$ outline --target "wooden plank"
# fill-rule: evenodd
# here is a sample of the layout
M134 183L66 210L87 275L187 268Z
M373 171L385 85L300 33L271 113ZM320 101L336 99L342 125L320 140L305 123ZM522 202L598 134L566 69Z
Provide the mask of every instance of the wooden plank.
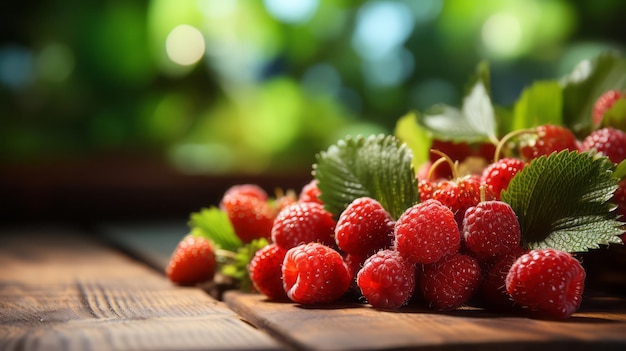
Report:
M49 230L11 230L0 233L0 333L0 350L178 350L183 349L256 350L261 349L274 350L284 348L277 341L244 322L221 302L214 299L199 288L174 286L160 273L82 235L65 229Z
M261 295L233 291L225 293L224 300L228 306L252 324L298 349L321 350L380 350L384 349L473 350L500 350L535 349L539 350L570 349L582 350L603 349L626 350L626 300L609 297L588 298L583 309L565 321L549 321L489 313L483 310L469 308L445 313L414 307L408 307L396 312L375 310L368 305L358 304L340 304L324 306L302 306L297 304L269 302Z

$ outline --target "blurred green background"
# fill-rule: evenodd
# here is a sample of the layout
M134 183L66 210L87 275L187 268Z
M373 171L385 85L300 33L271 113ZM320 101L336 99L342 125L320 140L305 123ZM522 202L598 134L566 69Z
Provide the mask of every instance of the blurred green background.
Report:
M515 101L523 87L537 79L558 77L570 71L577 62L609 50L622 50L626 43L623 25L626 1L616 0L415 0L258 0L93 0L25 0L4 5L0 13L0 164L7 167L63 160L96 160L105 155L132 155L131 159L156 159L180 174L214 176L308 173L317 153L348 134L392 133L398 118L412 109L424 109L436 103L460 104L463 86L480 60L490 61L494 103L505 105Z
M310 166L315 153L347 134L391 131L397 119L412 108L422 109L439 102L458 104L461 88L476 64L483 59L490 60L495 100L503 105L516 99L522 87L537 78L554 78L571 70L575 63L607 49L621 48L624 39L622 23L626 2L618 0L583 1L513 0L470 1L462 0L380 0L376 1L280 0L204 0L96 1L56 0L15 2L2 11L2 41L0 45L0 150L4 161L20 161L67 155L88 156L92 153L125 150L161 155L183 172L198 173L262 172Z

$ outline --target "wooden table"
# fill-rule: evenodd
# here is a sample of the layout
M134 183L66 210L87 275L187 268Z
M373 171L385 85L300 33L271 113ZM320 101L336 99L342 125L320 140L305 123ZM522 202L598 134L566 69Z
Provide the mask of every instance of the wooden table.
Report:
M626 350L626 298L599 295L586 297L582 309L568 320L557 322L494 314L473 307L445 313L413 307L394 312L377 311L366 305L353 303L322 306L302 306L292 303L272 303L260 295L229 291L220 302L198 287L179 287L170 283L162 273L169 254L185 229L184 224L169 226L107 226L89 230L64 227L5 228L0 235L0 350L280 350L284 349L343 350L417 349L424 350L514 350L605 349Z

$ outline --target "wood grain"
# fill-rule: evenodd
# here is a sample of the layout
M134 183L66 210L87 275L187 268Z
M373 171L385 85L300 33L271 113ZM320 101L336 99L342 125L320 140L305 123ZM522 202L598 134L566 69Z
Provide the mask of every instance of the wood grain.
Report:
M230 308L254 325L298 349L321 350L379 350L383 349L486 350L520 350L525 349L548 350L561 349L578 350L607 349L626 350L626 300L609 297L599 297L588 300L586 308L565 321L550 321L495 314L479 309L469 308L447 313L417 308L404 308L397 312L374 310L369 305L355 304L345 304L309 307L291 303L268 302L263 296L232 291L225 294L224 300Z
M243 321L222 303L212 298L201 289L174 286L162 274L82 235L63 229L27 230L3 232L0 239L0 350L148 350L243 349L254 350L263 349L274 350L284 348L278 342Z

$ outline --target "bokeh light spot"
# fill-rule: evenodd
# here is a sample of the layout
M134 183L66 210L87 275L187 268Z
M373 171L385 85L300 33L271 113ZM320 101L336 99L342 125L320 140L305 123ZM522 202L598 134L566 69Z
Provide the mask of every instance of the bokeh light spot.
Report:
M75 65L75 60L72 50L67 45L59 43L50 43L43 48L36 58L36 65L39 76L44 80L51 82L63 82L68 78L74 69Z
M363 73L368 84L373 87L389 87L398 85L404 82L410 76L414 69L415 61L412 53L404 48L400 48L374 60L367 60L363 62Z
M265 7L271 16L277 20L286 23L302 23L308 21L314 14L318 6L318 0L264 0Z
M372 60L379 58L387 54L403 44L409 37L413 29L415 20L411 11L404 3L385 1L369 1L358 10L356 21L356 28L352 38L352 44L354 48L361 57Z
M33 76L33 62L32 54L28 49L16 46L8 46L0 49L0 83L12 88L17 89L23 88L31 83Z
M199 61L204 55L206 46L202 33L194 27L189 25L184 24L176 27L171 31L166 40L166 51L168 56L173 62L183 66L187 66L192 65Z
M503 57L514 57L520 53L522 37L522 31L520 22L516 16L508 13L496 13L488 18L484 23L482 27L481 37L484 45L493 55Z
M333 66L323 63L313 65L313 66L306 71L302 79L302 85L306 90L315 95L336 95L340 89L341 83L341 79L338 72Z

